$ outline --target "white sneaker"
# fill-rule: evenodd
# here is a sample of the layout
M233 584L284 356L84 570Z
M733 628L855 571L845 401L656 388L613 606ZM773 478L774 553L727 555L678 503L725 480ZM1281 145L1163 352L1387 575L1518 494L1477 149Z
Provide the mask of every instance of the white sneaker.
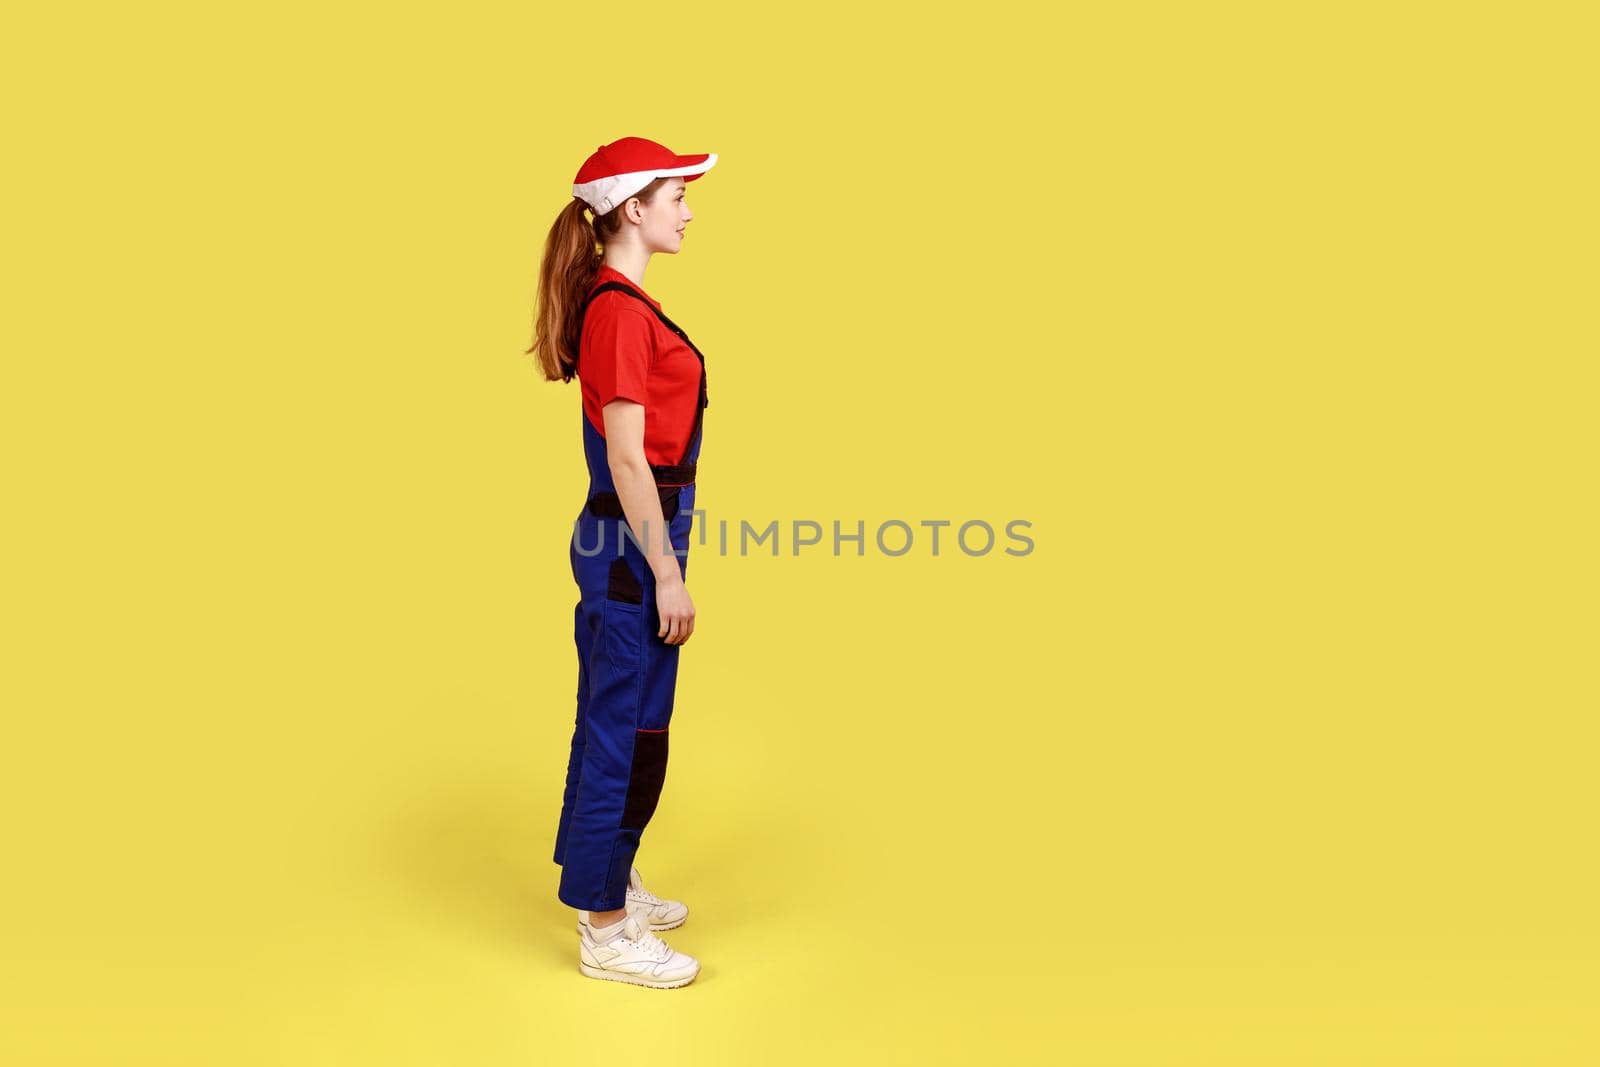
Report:
M662 931L677 928L683 924L687 916L687 907L681 901L659 898L644 887L641 876L636 867L630 867L630 885L626 892L625 908L629 914L640 912L652 931ZM590 912L579 909L578 929L581 934L589 924Z
M580 971L587 976L657 988L672 988L685 985L694 980L700 969L699 962L693 957L673 949L648 929L640 913L634 911L624 918L622 931L601 942L594 937L592 929L585 925L580 935Z

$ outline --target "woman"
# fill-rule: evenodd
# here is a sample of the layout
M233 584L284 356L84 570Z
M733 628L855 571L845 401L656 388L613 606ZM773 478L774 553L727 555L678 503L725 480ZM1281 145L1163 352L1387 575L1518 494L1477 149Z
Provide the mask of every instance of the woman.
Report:
M714 166L716 154L679 155L645 138L627 137L600 147L578 170L570 202L550 230L541 267L538 319L533 349L548 380L581 381L583 443L591 484L568 552L579 593L574 622L579 664L576 720L553 859L562 866L558 897L579 911L579 964L584 975L660 988L684 986L698 974L699 962L651 933L683 924L687 908L646 891L633 860L664 783L679 650L695 629L695 609L684 582L706 389L703 356L642 286L646 266L654 252L678 253L691 215L684 186Z

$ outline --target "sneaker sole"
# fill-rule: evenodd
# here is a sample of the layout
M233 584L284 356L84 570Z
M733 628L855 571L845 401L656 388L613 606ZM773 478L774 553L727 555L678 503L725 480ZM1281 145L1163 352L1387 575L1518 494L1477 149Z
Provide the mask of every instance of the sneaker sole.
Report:
M684 978L668 980L658 979L647 979L641 976L592 967L580 961L579 968L582 973L593 978L622 982L652 988L677 988L689 984L698 976L698 970Z

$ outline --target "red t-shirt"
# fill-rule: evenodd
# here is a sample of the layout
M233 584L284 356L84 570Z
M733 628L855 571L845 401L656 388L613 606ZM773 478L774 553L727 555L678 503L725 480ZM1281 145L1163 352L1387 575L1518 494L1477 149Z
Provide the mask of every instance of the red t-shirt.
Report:
M603 407L620 396L645 405L644 447L647 463L674 465L682 460L692 434L699 400L701 364L693 349L665 325L633 295L609 290L590 302L583 324L577 368L585 417L603 437L605 433ZM620 271L602 264L593 286L618 280L644 295L649 304L659 310L662 306Z

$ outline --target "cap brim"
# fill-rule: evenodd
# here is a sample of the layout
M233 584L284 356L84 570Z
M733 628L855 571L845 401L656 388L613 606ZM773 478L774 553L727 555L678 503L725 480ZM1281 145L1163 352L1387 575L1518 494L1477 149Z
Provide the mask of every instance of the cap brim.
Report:
M676 156L675 167L653 170L657 176L682 176L686 182L694 180L702 175L714 165L717 159L716 152Z

